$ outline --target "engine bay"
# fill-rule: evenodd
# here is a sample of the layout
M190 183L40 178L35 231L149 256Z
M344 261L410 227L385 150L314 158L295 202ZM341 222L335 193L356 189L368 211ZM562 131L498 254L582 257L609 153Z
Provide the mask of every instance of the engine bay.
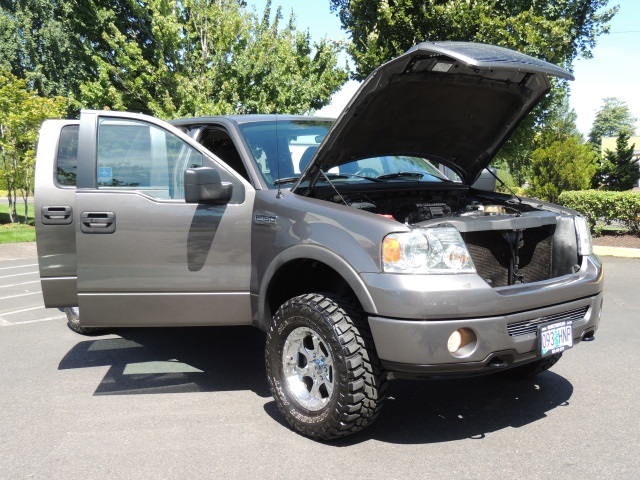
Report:
M404 224L412 225L432 220L471 217L491 217L499 215L504 216L519 217L525 212L536 211L530 205L522 203L510 196L491 192L475 193L470 193L468 187L452 190L436 190L428 189L380 191L331 192L331 196L317 195L323 199L380 215Z

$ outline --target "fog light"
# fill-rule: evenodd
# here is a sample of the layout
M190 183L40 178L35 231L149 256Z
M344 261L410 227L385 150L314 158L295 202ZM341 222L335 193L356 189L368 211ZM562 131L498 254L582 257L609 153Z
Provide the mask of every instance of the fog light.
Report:
M460 349L462 345L462 332L459 330L455 330L450 336L447 343L447 346L450 353L454 353Z
M458 358L468 357L476 350L478 341L475 333L470 328L461 328L453 332L448 339L447 344L447 348L452 355Z

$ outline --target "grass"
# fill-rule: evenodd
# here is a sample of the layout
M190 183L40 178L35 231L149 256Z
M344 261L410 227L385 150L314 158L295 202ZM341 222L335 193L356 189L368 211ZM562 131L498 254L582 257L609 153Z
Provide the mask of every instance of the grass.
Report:
M33 226L21 224L2 224L0 227L0 244L10 243L33 242L35 241L35 229Z
M0 244L5 243L31 242L35 241L34 214L33 205L29 204L28 224L10 224L8 205L4 204L0 204ZM21 221L23 220L24 210L24 203L20 201L17 205L17 212Z

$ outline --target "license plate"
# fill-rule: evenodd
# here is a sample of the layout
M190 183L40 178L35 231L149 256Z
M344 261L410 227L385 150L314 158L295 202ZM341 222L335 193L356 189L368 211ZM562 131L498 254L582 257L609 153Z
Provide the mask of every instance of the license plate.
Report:
M540 326L538 331L539 347L539 354L543 357L563 352L568 349L572 348L573 344L573 330L571 321L562 321Z

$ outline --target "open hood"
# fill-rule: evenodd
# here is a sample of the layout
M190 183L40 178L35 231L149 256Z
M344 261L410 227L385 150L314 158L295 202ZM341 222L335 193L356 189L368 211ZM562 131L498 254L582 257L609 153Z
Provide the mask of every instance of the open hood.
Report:
M336 121L294 188L310 178L313 183L321 171L359 159L389 155L422 156L447 165L460 174L466 184L472 184L526 115L550 89L549 74L570 80L574 77L567 71L555 65L505 48L483 44L460 42L424 42L373 71L365 81Z

